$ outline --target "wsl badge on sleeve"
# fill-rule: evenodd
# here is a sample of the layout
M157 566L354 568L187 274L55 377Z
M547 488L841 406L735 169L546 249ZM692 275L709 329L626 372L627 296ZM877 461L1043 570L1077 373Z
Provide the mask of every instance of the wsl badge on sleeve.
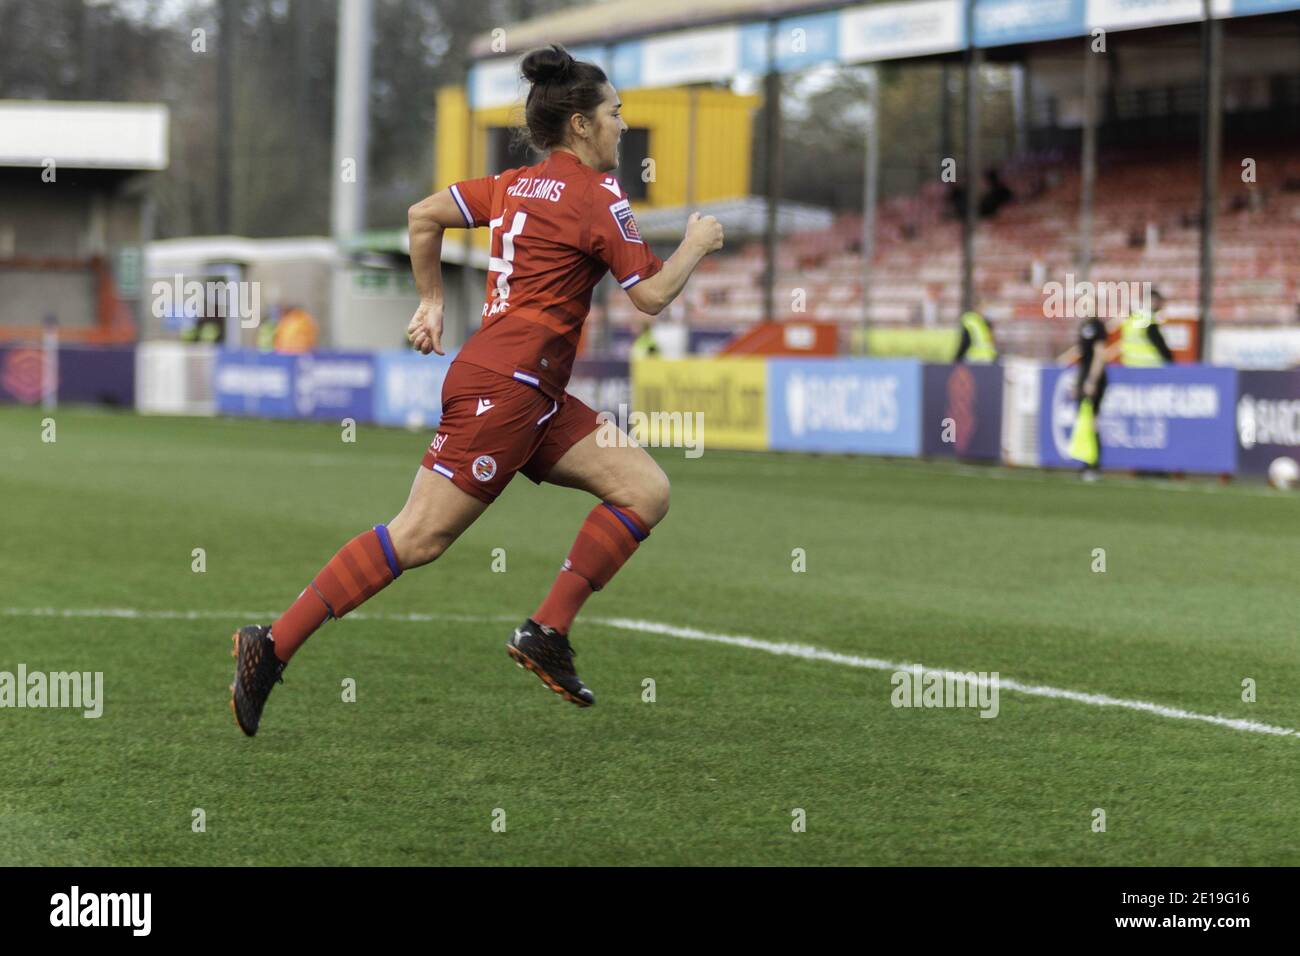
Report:
M609 207L618 225L621 235L626 241L640 244L643 242L637 224L633 215L629 200L625 199L617 203L613 204Z

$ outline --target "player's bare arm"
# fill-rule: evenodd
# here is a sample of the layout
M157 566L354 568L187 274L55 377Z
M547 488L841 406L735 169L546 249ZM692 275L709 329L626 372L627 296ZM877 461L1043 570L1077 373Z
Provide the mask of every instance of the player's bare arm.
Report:
M427 356L431 351L443 356L441 341L443 323L444 301L441 267L441 249L445 229L465 226L465 221L448 188L411 205L408 211L408 223L412 269L421 301L408 327L407 336L412 346Z
M695 212L689 218L684 238L678 248L669 259L664 262L662 270L651 278L638 283L628 290L629 297L638 310L651 315L657 315L680 294L692 273L705 256L722 249L724 240L723 228L716 218Z

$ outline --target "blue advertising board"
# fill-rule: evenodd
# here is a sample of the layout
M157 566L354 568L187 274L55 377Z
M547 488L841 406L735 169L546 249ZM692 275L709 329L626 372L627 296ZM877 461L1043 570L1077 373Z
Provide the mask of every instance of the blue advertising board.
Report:
M927 456L950 457L983 460L998 460L1001 456L1003 377L1001 365L962 364L925 364L923 371L922 451Z
M296 414L300 417L327 420L350 418L358 422L373 421L375 365L374 355L369 353L316 352L298 354L294 372L294 403Z
M619 88L638 88L641 84L641 61L642 47L639 40L616 45L613 49L609 75L612 84Z
M1251 15L1273 13L1296 10L1300 9L1300 0L1231 0L1231 15L1236 16Z
M910 456L920 454L921 363L913 359L796 359L774 358L769 360L767 398L771 449L778 450L839 452Z
M51 367L48 356L42 346L0 345L0 402L38 403L44 398L46 373L51 372L58 402L96 403L114 406L131 406L135 397L135 346L60 345L54 357L56 364Z
M17 345L0 345L0 402L14 402L33 404L40 401L46 389L47 359L42 348Z
M840 12L812 13L797 17L788 17L776 23L776 70L801 70L835 61L840 54ZM755 73L767 71L767 61L765 55L763 60L754 63ZM767 23L754 23L761 31L765 47L767 38Z
M1086 28L1087 0L978 0L974 10L974 44L983 47L1042 41L1082 35L1088 32Z
M223 349L217 353L214 384L218 414L272 418L309 418L325 420L353 419L358 422L373 421L375 357L368 353L322 352L295 354Z
M218 351L214 374L214 387L217 413L225 415L278 418L295 418L293 378L296 356L269 352L224 349Z
M109 347L65 346L58 350L58 397L60 401L95 403L116 406L132 406L135 399L135 346Z
M1238 395L1236 409L1237 433L1239 442L1238 467L1242 473L1266 473L1273 460L1284 456L1300 460L1300 368L1281 371L1238 371Z
M418 428L436 426L440 420L442 386L455 354L444 356L424 355L408 350L379 353L375 358L377 378L375 392L374 419L381 424Z
M1102 468L1207 473L1230 473L1236 471L1237 445L1235 410L1238 372L1234 369L1200 365L1178 365L1159 368L1107 368L1108 385L1098 419ZM1077 377L1077 369L1047 368L1042 370L1042 399L1039 417L1039 444L1041 464L1045 467L1078 467L1078 463L1068 458L1067 449L1078 406L1071 394Z

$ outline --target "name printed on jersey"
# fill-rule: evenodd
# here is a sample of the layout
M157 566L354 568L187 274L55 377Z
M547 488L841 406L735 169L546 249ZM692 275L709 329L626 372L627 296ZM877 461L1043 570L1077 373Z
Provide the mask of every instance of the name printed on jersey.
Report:
M506 190L507 194L513 197L527 199L531 198L546 199L552 202L559 202L566 183L559 180L544 178L525 177L517 180Z
M642 240L637 224L633 215L629 200L625 199L619 202L610 205L609 210L615 219L622 236L626 241L641 244Z

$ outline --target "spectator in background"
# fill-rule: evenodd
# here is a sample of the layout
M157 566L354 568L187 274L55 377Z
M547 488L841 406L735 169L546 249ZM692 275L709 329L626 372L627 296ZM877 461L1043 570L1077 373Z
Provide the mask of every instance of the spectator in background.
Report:
M261 351L274 351L280 353L296 353L313 351L317 346L319 338L319 328L313 317L304 308L292 307L281 312L277 309L259 325L257 337L258 347Z
M988 218L994 216L1000 209L1014 198L1014 194L1001 178L996 169L987 169L985 175L985 191L980 201L979 212L981 218Z
M319 340L319 328L315 320L305 309L294 307L284 312L276 326L274 337L274 347L277 352L284 353L311 352L316 348Z
M962 185L955 183L949 187L947 199L954 217L959 220L963 219L965 215L965 190Z
M658 356L660 350L654 337L653 330L653 323L648 320L643 320L639 334L631 346L630 358L634 360Z
M182 341L210 344L216 344L224 340L224 319L214 316L199 316L181 334Z
M991 327L985 317L975 308L962 314L959 346L953 361L959 363L966 361L972 364L993 364L997 358L997 351Z
M1160 289L1153 289L1150 294L1150 310L1134 309L1123 322L1120 333L1119 354L1122 364L1131 367L1156 367L1166 364L1173 364L1175 359L1164 338L1160 328L1163 323L1164 297Z

